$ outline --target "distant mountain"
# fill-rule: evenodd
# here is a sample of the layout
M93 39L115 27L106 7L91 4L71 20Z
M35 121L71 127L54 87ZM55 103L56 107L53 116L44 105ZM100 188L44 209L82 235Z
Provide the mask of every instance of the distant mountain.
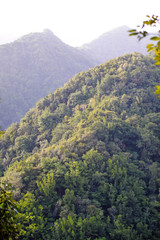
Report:
M19 121L24 115L40 98L44 97L49 93L54 91L61 86L77 73L83 70L86 70L94 65L93 60L92 62L78 50L64 43L49 30L46 30L42 33L32 33L21 38L9 44L1 45L0 48L0 99L1 97L0 111L1 115L0 120L0 124L4 129L13 122Z
M136 37L129 37L129 33L127 32L131 29L127 26L124 26L117 28L105 33L95 40L89 43L84 45L80 48L84 55L86 55L91 58L95 59L97 61L97 65L105 62L113 58L121 56L128 53L139 52L143 54L147 54L146 48L147 42L148 44L148 39L143 39L142 41L138 41Z

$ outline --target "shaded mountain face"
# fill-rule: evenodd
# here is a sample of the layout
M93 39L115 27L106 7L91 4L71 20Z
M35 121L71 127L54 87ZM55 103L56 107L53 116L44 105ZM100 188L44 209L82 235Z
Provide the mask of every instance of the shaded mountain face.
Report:
M34 106L37 101L49 93L54 91L61 86L77 73L95 65L91 61L76 49L65 44L59 39L49 30L46 30L42 33L35 33L27 35L10 44L0 45L0 96L2 100L0 106L1 117L0 118L0 127L5 128L13 122L19 121L30 108Z
M148 38L141 40L143 41L138 41L136 37L129 37L129 33L127 32L131 29L130 28L126 26L122 26L111 31L105 33L98 38L91 42L80 47L83 53L94 59L96 59L98 65L99 64L104 63L110 59L121 56L128 53L139 52L143 54L147 54L146 46L148 42Z
M1 180L10 182L13 186L14 196L19 201L20 207L17 216L18 220L22 225L23 230L21 239L48 239L65 240L67 235L67 240L102 239L128 239L133 240L152 239L159 240L160 211L159 206L160 152L160 103L158 97L154 94L155 86L159 83L160 75L160 68L154 65L153 59L137 53L123 56L84 72L78 74L67 83L64 87L57 90L37 103L35 108L31 109L21 121L22 122L10 126L0 140L0 154Z

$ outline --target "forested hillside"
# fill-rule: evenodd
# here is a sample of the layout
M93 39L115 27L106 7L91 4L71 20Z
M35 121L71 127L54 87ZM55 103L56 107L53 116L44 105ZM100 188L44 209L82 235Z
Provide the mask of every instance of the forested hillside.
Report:
M36 102L50 93L55 91L59 87L63 86L67 81L77 73L95 66L94 61L92 62L76 49L65 44L49 30L45 30L41 33L31 33L9 44L1 45L0 48L0 97L2 100L0 106L1 117L0 118L0 125L4 129L12 123L20 120L30 108L34 107Z
M110 60L106 63L88 71L79 73L62 88L58 89L37 103L35 108L31 109L20 122L10 126L0 140L1 180L9 182L13 185L14 198L19 202L19 212L16 216L22 227L20 239L93 240L159 240L160 232L160 143L160 103L158 97L154 94L155 86L159 83L160 75L160 68L155 66L152 58L136 53Z

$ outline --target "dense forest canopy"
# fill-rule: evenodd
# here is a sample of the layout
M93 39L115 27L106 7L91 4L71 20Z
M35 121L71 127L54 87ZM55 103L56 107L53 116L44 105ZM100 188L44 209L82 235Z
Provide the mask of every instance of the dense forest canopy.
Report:
M54 94L50 94L38 102L35 108L31 109L21 121L10 126L0 140L0 162L1 180L12 184L14 197L19 203L19 211L17 215L17 221L21 223L22 228L20 239L85 240L149 240L159 240L160 232L160 131L160 107L159 100L154 93L160 78L160 68L154 65L154 59L150 56L144 56L138 53L133 53L111 60L106 63L88 71L79 73L62 88L57 89Z

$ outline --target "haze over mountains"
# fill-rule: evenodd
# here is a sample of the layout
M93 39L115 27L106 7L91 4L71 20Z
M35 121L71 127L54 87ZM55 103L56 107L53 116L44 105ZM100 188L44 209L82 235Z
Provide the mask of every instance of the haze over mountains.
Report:
M129 27L124 26L104 34L100 37L92 42L85 45L79 48L74 48L64 43L49 30L46 30L41 33L31 33L17 40L12 43L6 44L0 46L0 98L1 96L0 112L3 113L0 119L0 124L4 130L6 128L12 123L20 120L30 108L32 108L39 99L54 91L61 86L77 73L88 69L98 64L103 63L110 59L123 55L125 53L140 52L146 55L146 40L142 42L137 42L137 39L128 37L128 33Z
M139 52L143 54L147 54L146 48L146 44L147 46L148 39L143 39L143 41L138 41L136 37L129 37L127 32L131 29L127 26L123 26L118 28L117 28L105 33L98 38L94 40L90 43L84 45L80 48L84 53L84 54L97 60L98 64L100 64L109 60L113 58L121 56L125 54L135 52Z

